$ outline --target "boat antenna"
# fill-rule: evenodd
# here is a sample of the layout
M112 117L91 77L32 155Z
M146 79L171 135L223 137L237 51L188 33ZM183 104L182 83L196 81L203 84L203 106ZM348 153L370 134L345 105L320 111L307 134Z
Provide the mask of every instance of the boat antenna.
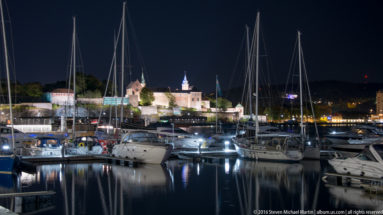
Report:
M7 79L8 96L9 104L10 116L11 132L12 142L13 152L15 152L15 148L14 131L13 117L12 102L11 93L9 68L8 55L7 42L5 30L5 25L3 11L3 7L2 0L0 0L0 8L2 27L1 25L2 30L3 40L4 50L4 54Z

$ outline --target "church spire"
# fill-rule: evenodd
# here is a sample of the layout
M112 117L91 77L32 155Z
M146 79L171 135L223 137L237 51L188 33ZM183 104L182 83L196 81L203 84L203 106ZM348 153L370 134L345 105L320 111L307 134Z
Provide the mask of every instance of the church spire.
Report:
M182 90L185 91L189 90L189 85L186 75L186 71L184 71L184 78L182 82Z
M146 86L146 82L145 81L143 69L142 70L141 80L141 84L144 88Z

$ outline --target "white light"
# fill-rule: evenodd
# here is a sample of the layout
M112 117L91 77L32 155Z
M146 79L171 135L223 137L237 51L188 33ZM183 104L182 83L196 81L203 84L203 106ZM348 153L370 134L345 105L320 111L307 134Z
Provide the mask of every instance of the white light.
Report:
M336 131L332 131L331 134L336 134Z
M201 138L198 139L199 142L203 142L203 139Z
M227 140L225 141L224 142L225 146L229 145L230 143L231 142Z
M10 148L10 146L8 145L3 145L2 148L4 150L9 150Z
M198 135L198 132L195 132L194 135Z
M308 141L308 145L311 146L311 141Z
M225 174L229 174L230 168L230 166L229 159L225 159Z

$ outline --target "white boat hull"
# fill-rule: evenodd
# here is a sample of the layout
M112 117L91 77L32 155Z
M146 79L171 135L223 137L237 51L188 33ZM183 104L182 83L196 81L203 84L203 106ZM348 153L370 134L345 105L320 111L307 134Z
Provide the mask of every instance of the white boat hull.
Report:
M72 155L101 155L103 151L103 150L102 146L93 146L91 151L86 147L71 147L66 149L66 153Z
M28 148L26 151L27 154L33 156L62 156L62 146L55 148L34 148L36 147L32 148Z
M331 160L328 161L337 173L341 174L345 174L357 176L363 176L377 178L383 178L383 165L377 162L367 161L361 160L356 157L352 157L354 158L349 158L343 159L335 158Z
M135 161L143 163L160 164L167 160L170 155L172 150L172 146L168 145L155 145L145 144L125 143L115 145L112 151L112 156L127 159L135 160Z
M258 160L265 160L286 161L298 161L303 159L303 155L301 151L297 150L292 150L285 152L278 150L266 150L262 148L264 147L258 147L251 149L242 147L236 144L234 144L237 152L240 157Z

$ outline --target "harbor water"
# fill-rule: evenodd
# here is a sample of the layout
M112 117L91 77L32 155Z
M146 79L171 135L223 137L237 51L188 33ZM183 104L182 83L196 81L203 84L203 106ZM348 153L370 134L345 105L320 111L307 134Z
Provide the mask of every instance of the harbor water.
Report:
M254 161L222 156L208 158L199 162L191 160L170 159L163 165L140 165L132 167L106 163L67 163L38 165L36 173L27 173L23 172L16 175L0 175L0 194L7 193L41 191L55 191L53 195L28 196L24 197L0 197L0 205L20 214L165 214L169 215L174 214L285 214L304 213L311 214L329 211L345 214L351 210L379 211L383 210L383 196L377 193L367 192L350 184L332 183L322 179L325 174L333 171L327 160L315 161L303 161L296 163L283 163ZM319 131L323 133L335 128L321 127ZM194 132L203 132L207 128L195 128Z
M369 194L357 188L325 184L321 179L329 167L326 162L312 161L303 161L299 163L279 163L250 161L238 159L217 159L210 162L197 163L176 160L168 161L166 166L156 165L144 165L136 167L130 167L108 164L95 163L73 164L55 164L38 166L36 174L23 173L15 177L1 178L2 192L22 192L49 190L56 191L55 195L43 196L38 199L29 200L25 197L0 198L0 204L5 207L21 213L27 213L36 211L40 214L256 214L257 210L261 211L266 210L280 211L287 210L340 210L351 209L382 210L383 200L378 194Z

